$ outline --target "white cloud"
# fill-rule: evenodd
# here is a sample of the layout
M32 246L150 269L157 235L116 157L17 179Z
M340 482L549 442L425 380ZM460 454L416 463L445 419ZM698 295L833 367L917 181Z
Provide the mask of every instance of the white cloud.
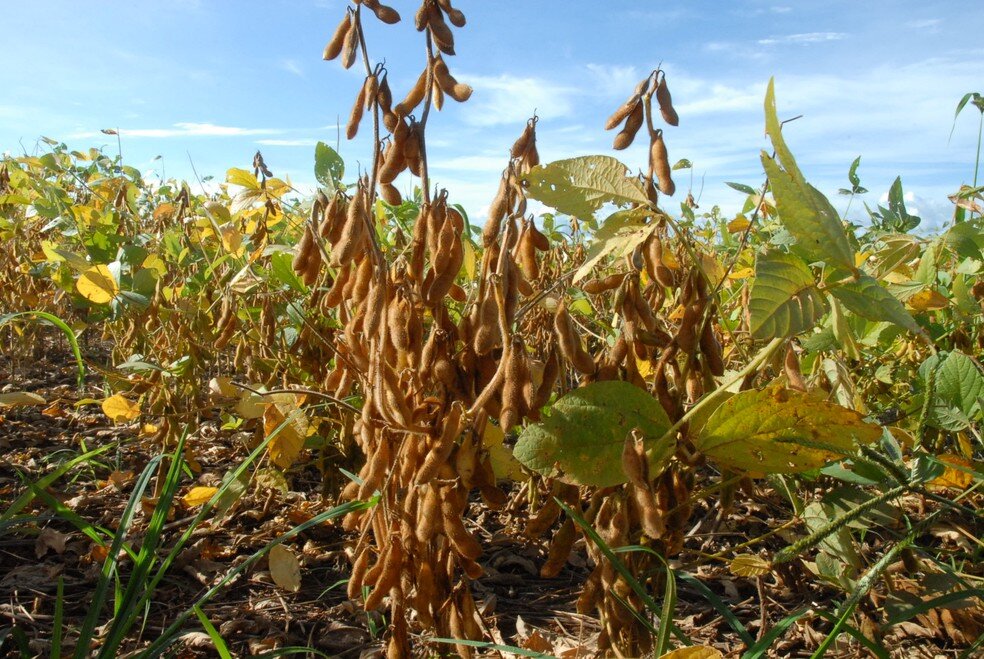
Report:
M489 172L494 173L504 170L508 162L508 154L504 148L503 153L497 156L490 155L462 156L433 160L428 163L430 169L445 171Z
M905 27L913 29L935 29L943 22L942 19L934 18L935 19L915 20L906 22Z
M246 128L216 125L209 123L177 122L170 128L143 128L139 129L119 128L120 136L132 138L163 138L186 137L228 137L277 134L284 131L278 129L256 128ZM90 138L101 134L97 131L84 131L70 135L70 138L77 139Z
M475 91L469 103L464 106L462 119L470 125L484 127L505 124L517 124L523 122L535 113L541 118L552 119L568 116L573 112L572 97L578 92L575 88L563 86L540 78L514 76L509 73L498 76L473 76L461 75L460 79L472 85Z
M590 63L585 66L592 78L591 90L605 97L627 97L636 84L640 81L644 74L634 66L605 65Z
M282 59L279 66L284 70L298 77L304 77L305 74L298 61L294 59Z
M767 46L785 44L807 44L841 40L847 37L847 33L835 32L812 32L808 33L800 33L767 38L758 40L758 44Z
M302 138L300 139L262 139L256 140L256 143L261 145L268 146L297 147L305 147L317 145L318 140L314 139Z

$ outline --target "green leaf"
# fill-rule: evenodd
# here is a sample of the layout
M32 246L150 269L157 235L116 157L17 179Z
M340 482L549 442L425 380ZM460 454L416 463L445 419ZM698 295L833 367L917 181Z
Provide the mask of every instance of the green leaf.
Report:
M342 181L344 173L344 162L338 153L333 149L324 143L319 141L316 146L314 173L318 182L332 190L336 189Z
M854 271L854 253L837 212L820 192L806 182L781 134L781 126L777 118L774 88L774 79L770 79L765 101L766 129L775 149L778 163L763 151L761 155L776 201L777 210L782 223L796 239L798 248L811 260L833 262Z
M275 280L288 286L296 292L303 293L306 289L303 283L298 277L294 271L292 265L292 257L290 253L285 251L279 251L272 254L270 260L271 269L270 271L272 276Z
M816 287L812 272L803 260L792 254L775 251L757 257L756 270L749 301L750 327L754 338L763 339L795 335L813 328L827 310L825 298Z
M696 443L697 448L723 467L760 474L797 473L821 467L852 452L855 442L867 444L880 439L881 427L865 422L858 412L828 402L817 395L783 388L778 384L765 389L739 392L720 406L707 422Z
M527 196L542 202L562 213L581 219L589 219L602 206L609 203L621 206L634 203L648 206L649 200L638 178L630 176L628 168L618 160L609 156L595 155L566 159L535 167L526 177Z
M567 483L605 487L621 484L627 481L620 462L626 436L635 428L642 432L650 463L650 474L654 476L664 468L675 450L675 441L658 442L672 425L661 405L645 391L629 383L621 381L602 381L576 389L556 401L542 423L528 426L521 435L514 449L514 456L529 469L558 478Z
M830 289L833 295L839 300L851 311L865 319L878 322L883 321L892 323L918 334L923 332L915 320L906 310L900 301L893 296L873 278L863 273L857 281L850 281Z
M749 185L733 182L726 182L725 184L730 187L740 192L751 195L755 195L759 193Z
M918 369L925 388L931 370L936 368L936 380L933 399L928 422L936 428L953 431L961 430L982 417L982 411L980 401L984 396L984 376L972 358L958 351L947 353L939 353L928 358Z

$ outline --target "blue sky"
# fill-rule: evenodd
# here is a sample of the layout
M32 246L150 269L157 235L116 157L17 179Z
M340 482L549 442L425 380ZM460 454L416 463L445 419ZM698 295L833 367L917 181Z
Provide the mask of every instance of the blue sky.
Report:
M874 203L900 174L911 201L930 226L945 222L953 208L945 196L973 178L978 112L968 106L948 143L956 103L966 91L984 91L984 52L979 39L984 3L919 1L715 2L544 0L457 0L469 23L456 33L457 57L447 59L453 74L476 89L469 103L448 102L427 126L432 174L476 218L484 216L511 144L535 108L540 116L538 143L543 161L585 154L614 152L603 122L643 75L662 61L681 122L665 132L671 159L688 158L694 163L694 192L705 209L716 202L732 213L741 200L723 181L757 184L763 179L758 151L767 145L763 137L762 99L769 77L775 75L780 118L805 115L786 128L787 139L809 180L831 196L844 186L850 161L862 155L860 173ZM249 167L254 150L261 149L270 168L302 190L312 190L314 143L320 139L334 146L362 78L359 65L346 72L337 62L322 62L321 49L343 14L342 0L184 0L120 2L34 1L4 3L4 65L0 70L0 152L37 153L41 134L66 142L73 148L100 146L115 154L116 139L98 133L101 128L120 128L124 161L154 176L193 178L192 168L221 180L227 167ZM389 27L366 15L370 57L387 59L395 97L402 97L424 66L422 38L411 26L417 3L389 0L405 20ZM369 159L366 126L354 141L339 144L350 172ZM640 143L617 155L634 169L646 166L645 145ZM685 196L690 176L677 171L677 197ZM842 211L847 199L834 198Z

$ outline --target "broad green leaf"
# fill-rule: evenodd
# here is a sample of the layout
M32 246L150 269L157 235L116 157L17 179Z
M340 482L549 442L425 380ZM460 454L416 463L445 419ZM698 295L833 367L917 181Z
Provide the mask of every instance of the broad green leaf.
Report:
M775 251L759 256L756 263L756 271L749 301L750 327L754 338L765 339L795 335L813 328L827 310L825 298L816 287L812 272L803 260L795 255Z
M335 190L341 182L344 174L344 162L338 153L326 144L322 142L318 142L316 146L314 172L315 176L319 183L333 190Z
M303 293L306 289L303 283L294 271L292 265L292 257L290 253L286 251L279 251L272 254L270 259L271 277L274 281L280 282L288 286L296 292Z
M77 291L89 301L98 304L108 304L119 294L120 289L116 279L108 266L104 264L99 264L89 269L81 275L76 284Z
M707 422L696 443L698 449L723 467L759 474L797 473L817 468L853 452L855 443L871 443L881 438L881 427L865 422L858 412L829 402L814 394L785 389L777 384L764 389L739 392L721 405Z
M608 254L621 256L631 252L639 244L645 241L653 230L653 226L646 226L645 221L653 214L645 208L618 211L609 216L595 234L585 256L585 260L575 273L573 279L574 284L587 276L595 266Z
M822 261L840 265L854 271L854 253L838 214L827 199L817 190L806 182L782 136L780 123L777 117L774 87L774 79L770 79L765 101L766 131L774 145L778 162L763 151L761 156L776 202L777 211L783 224L796 239L798 248L812 260Z
M984 398L984 376L972 358L958 351L947 353L939 353L926 359L920 367L919 372L925 387L932 369L936 369L934 393L928 421L933 426L943 430L958 431L981 418L982 412L980 400Z
M675 441L658 443L671 424L661 405L644 390L624 381L602 381L576 389L556 401L542 423L531 425L524 430L514 449L514 456L527 467L542 474L557 477L567 483L605 487L627 481L620 462L626 436L634 429L639 429L643 435L650 463L650 474L654 476L663 470L675 450Z
M918 334L923 331L915 320L905 309L901 302L892 295L873 278L869 275L863 273L859 279L839 285L830 289L833 295L839 300L851 311L865 319L878 322L883 321L892 323Z
M634 203L648 206L649 200L638 178L630 176L627 167L617 159L609 156L594 155L562 160L535 167L526 177L528 197L542 202L562 213L581 219L589 219L602 206L609 203L621 206Z

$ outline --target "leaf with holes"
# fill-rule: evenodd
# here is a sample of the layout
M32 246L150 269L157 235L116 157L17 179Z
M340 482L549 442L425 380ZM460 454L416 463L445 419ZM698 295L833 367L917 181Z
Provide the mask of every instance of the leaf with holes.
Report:
M818 468L853 452L856 444L868 444L879 439L882 433L880 426L867 423L859 412L829 402L815 394L785 389L780 385L773 385L765 389L739 392L721 405L706 423L695 443L698 449L723 467L756 474L797 473Z
M650 474L654 476L663 470L675 450L675 441L658 442L672 425L661 405L647 392L629 383L621 381L602 381L573 390L556 401L542 423L530 425L523 432L514 449L514 456L529 468L547 476L556 477L567 483L605 487L624 483L627 479L622 467L621 457L626 437L632 429L639 429L643 435L650 466Z
M627 166L611 156L594 155L561 160L533 168L526 177L527 196L542 202L562 213L581 219L588 219L605 204L620 206L635 204L649 205L649 200L638 178L630 176Z
M749 302L750 326L754 338L765 339L795 335L813 328L827 310L826 300L816 287L812 272L805 262L795 255L775 251L758 256Z

